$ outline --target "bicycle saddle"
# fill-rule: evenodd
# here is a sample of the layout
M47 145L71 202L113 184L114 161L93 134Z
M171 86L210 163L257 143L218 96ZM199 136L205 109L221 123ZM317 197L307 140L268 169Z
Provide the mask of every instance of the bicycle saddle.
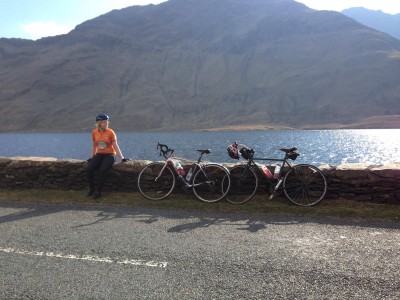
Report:
M205 149L207 150L195 150L201 153L202 154L210 154L211 153L210 149Z
M289 153L297 150L297 148L295 147L287 149L284 148L281 148L280 150L286 153Z

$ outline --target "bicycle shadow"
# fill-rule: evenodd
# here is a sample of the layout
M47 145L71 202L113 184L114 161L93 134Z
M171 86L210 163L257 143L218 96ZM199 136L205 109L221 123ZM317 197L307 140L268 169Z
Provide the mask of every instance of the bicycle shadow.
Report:
M71 226L71 228L76 228L92 226L102 223L111 222L117 219L128 219L134 222L149 224L160 222L164 220L178 220L179 224L166 229L167 233L185 233L203 228L215 226L228 226L240 231L246 231L250 233L255 233L266 230L270 224L279 225L284 225L308 223L312 223L328 225L353 226L377 228L399 229L399 222L381 221L363 221L343 220L317 217L270 215L257 215L230 213L211 212L183 210L171 210L154 208L119 206L59 204L27 203L16 201L0 202L0 208L18 210L8 214L0 215L0 224L19 221L67 211L80 211L93 212L95 220L77 225Z
M139 223L152 224L165 219L181 220L180 224L168 228L165 232L174 233L184 233L207 227L216 226L229 226L234 227L238 230L246 231L254 233L267 228L268 221L259 218L248 216L239 217L239 215L233 214L233 215L217 213L205 213L200 211L174 210L175 211L151 208L124 207L89 205L55 204L27 203L23 202L12 201L0 203L0 208L6 208L19 210L0 217L0 224L10 222L16 222L27 219L40 217L65 211L93 211L93 215L94 221L71 226L71 228L80 228L92 226L103 223L110 222L117 219L129 219Z
M180 224L171 228L166 231L168 232L179 233L183 233L195 230L197 229L220 225L221 226L237 226L236 230L248 231L254 233L267 228L267 223L259 220L240 220L236 219L234 221L228 218L214 218L210 217L206 218L202 217L198 221Z

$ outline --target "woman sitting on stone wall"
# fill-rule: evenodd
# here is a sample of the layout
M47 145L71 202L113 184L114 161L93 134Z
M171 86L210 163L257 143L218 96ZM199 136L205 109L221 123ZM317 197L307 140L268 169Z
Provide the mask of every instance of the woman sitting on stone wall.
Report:
M101 197L101 192L109 171L112 167L116 159L116 154L124 162L129 161L123 155L117 142L117 138L115 133L112 129L108 128L109 124L109 116L105 114L101 113L96 116L96 127L92 132L92 147L91 156L88 162L87 171L89 186L89 191L87 196L96 199ZM94 180L94 174L97 169L101 170L99 176L96 186Z

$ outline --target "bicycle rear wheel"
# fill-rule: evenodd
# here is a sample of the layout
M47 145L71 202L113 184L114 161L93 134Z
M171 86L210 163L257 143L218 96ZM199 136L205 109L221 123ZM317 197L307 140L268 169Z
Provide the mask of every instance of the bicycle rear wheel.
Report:
M141 194L148 199L153 200L161 200L169 196L174 188L175 184L175 177L171 169L166 166L164 170L165 163L156 162L148 165L143 168L139 175L138 180L138 188Z
M228 192L227 197L227 201L233 204L243 204L251 200L254 196L257 190L258 184L258 177L256 173L253 168L246 165L234 166L230 171L231 181L231 186Z
M206 165L202 165L200 169L196 172L193 178L193 191L195 195L199 200L210 203L211 202L216 202L224 198L227 193L229 189L230 185L229 171L224 167L220 165L216 164L208 164Z
M327 184L326 179L322 172L317 167L306 164L302 164L292 167L286 174L283 183L283 190L286 197L293 203L297 205L306 207L315 205L321 201L322 201L325 196L327 189Z

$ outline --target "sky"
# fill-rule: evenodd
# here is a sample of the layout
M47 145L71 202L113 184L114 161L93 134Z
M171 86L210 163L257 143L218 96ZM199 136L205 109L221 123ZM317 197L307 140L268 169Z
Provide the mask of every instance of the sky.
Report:
M114 9L119 9L134 5L160 4L166 0L0 0L0 37L9 38L22 38L35 40L44 37L57 35L67 33L83 22L89 20L106 13ZM340 11L347 8L354 7L363 7L374 10L381 10L386 13L396 14L400 13L400 0L296 0L311 8L319 10L331 10Z

